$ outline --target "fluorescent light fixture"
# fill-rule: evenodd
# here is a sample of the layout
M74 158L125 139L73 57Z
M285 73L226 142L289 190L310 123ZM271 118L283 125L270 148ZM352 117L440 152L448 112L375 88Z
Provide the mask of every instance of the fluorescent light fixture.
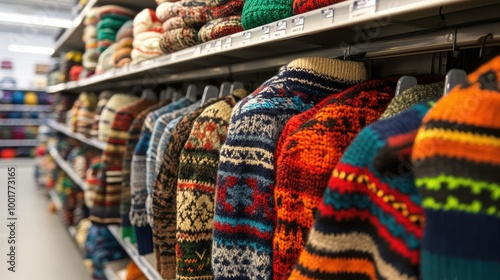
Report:
M50 27L63 28L68 28L72 26L72 21L64 19L51 18L47 16L34 16L22 14L4 13L0 13L0 22L14 23L17 24L30 25Z
M12 44L8 45L8 50L12 52L20 52L25 53L40 54L51 55L54 53L54 49L49 47L41 47L37 46L21 45Z

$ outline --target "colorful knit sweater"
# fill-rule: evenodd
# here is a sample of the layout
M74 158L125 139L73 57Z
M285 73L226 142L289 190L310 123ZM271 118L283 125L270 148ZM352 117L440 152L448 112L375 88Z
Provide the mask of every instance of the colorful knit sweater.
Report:
M417 279L419 272L419 252L422 233L423 211L419 194L415 186L410 161L396 161L390 156L377 157L378 153L384 155L384 146L389 143L403 141L411 144L403 145L406 149L411 149L415 134L423 118L433 103L429 102L416 105L395 117L373 123L362 130L348 148L335 168L317 211L314 226L309 234L307 242L291 275L290 279ZM383 170L376 169L373 162L380 161L388 163Z
M188 139L180 155L180 162L177 189L177 226L176 239L177 279L210 279L214 277L211 265L211 257L213 222L215 207L215 189L219 159L219 152L226 139L232 108L243 98L247 97L247 92L242 89L234 92L222 100L206 108L200 116L195 120Z
M93 117L93 123L90 130L90 137L98 138L98 126L101 114L104 109L107 102L111 97L114 94L110 91L104 91L99 94L96 110L95 108L95 111Z
M454 88L447 96L443 97L426 116L418 133L413 153L416 183L422 197L425 214L425 221L421 260L422 279L461 279L465 280L498 279L500 275L500 87L500 55L469 75L465 83Z
M287 121L294 115L306 111L332 93L339 92L364 80L367 75L363 63L316 57L295 60L280 69L278 74L237 105L233 111L227 139L221 150L216 191L216 211L214 221L214 240L212 258L215 277L220 279L233 278L272 279L272 243L275 218L273 193L275 184L274 153L278 139Z
M163 154L168 145L168 143L173 132L173 131L177 125L184 116L181 116L169 122L165 128L158 145L157 154L155 164L155 174L158 174L162 164L163 160Z
M102 155L105 173L105 185L100 186L100 190L105 194L104 204L105 208L96 208L97 204L94 205L93 220L102 223L119 223L122 221L120 215L120 206L122 194L122 167L123 157L126 147L126 143L129 137L128 131L133 120L138 114L149 107L154 105L157 101L145 99L139 99L132 103L121 107L117 110L111 126L111 130ZM126 226L131 226L127 216L123 223Z
M393 99L387 107L386 111L382 114L381 119L389 118L394 116L421 102L442 96L444 89L444 82L437 82L439 83L427 84L420 84L412 87L402 92Z
M131 200L130 184L131 172L131 163L134 150L139 140L143 124L147 114L171 102L170 100L163 100L158 103L149 107L138 114L132 122L128 131L129 137L126 143L122 164L122 193L120 209L120 214L122 218L122 225L123 225L122 232L125 236L135 236L130 231L132 230L131 225L123 224L124 220L125 221L129 221L129 216ZM143 244L138 244L140 254L146 250L140 246L145 244ZM152 246L149 250L152 251Z
M98 139L101 141L106 142L108 141L109 133L111 129L112 121L113 123L117 110L121 107L127 105L137 100L138 98L134 96L126 94L114 94L107 102L102 112L99 117L98 130Z
M219 100L211 99L199 108L183 118L175 128L173 132L163 156L163 162L156 180L154 189L152 194L153 218L154 219L153 232L154 241L157 260L157 268L164 279L175 279L176 271L175 237L176 231L176 195L180 153L186 142L194 122L204 109Z
M299 128L288 134L281 133L280 142L284 138L283 149L276 161L276 185L274 193L274 199L277 218L273 241L273 273L274 279L284 279L288 277L305 245L309 232L313 225L315 212L319 204L332 172L345 150L362 128L377 120L386 108L394 94L397 81L395 78L390 80L371 80L360 85L352 87L341 93L333 95L327 98L328 102L309 120L300 124ZM295 126L295 119L291 118L287 125Z

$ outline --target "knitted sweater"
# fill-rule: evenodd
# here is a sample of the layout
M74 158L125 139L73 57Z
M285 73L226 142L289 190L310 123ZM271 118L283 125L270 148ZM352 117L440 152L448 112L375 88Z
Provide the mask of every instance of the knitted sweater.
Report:
M442 96L444 89L444 82L439 82L431 84L423 85L417 85L410 88L402 92L392 100L384 113L382 114L381 119L384 119L392 117L406 110L412 106L416 104L424 101Z
M219 159L219 152L226 139L232 109L238 101L247 96L247 92L242 89L234 92L222 100L206 108L200 116L195 120L188 139L180 155L180 162L177 189L177 226L176 239L177 279L209 279L214 277L211 265L211 254L214 210L215 210L215 189Z
M85 195L84 193L85 204L88 208L92 208L94 204L94 201L98 187L101 183L100 182L102 167L102 156L95 156L90 161L90 165L86 172L85 179Z
M169 104L147 114L146 119L144 123L139 141L136 146L132 157L131 168L131 191L131 207L129 217L134 229L138 243L138 247L145 249L140 252L152 252L152 233L150 224L148 222L146 208L146 200L148 196L146 181L147 172L145 172L146 168L146 152L149 146L151 137L151 132L156 118L159 117L159 112L164 113L172 112L192 102L186 99L182 99L180 100Z
M100 116L102 113L106 104L109 100L113 94L111 91L104 91L99 94L97 105L95 112L93 116L93 123L90 130L90 137L98 138L98 125L99 124Z
M389 80L374 80L352 87L341 93L327 98L328 102L309 120L302 123L298 129L288 134L282 133L280 140L285 137L283 149L276 161L276 185L274 193L274 199L277 219L273 242L273 273L274 279L283 279L287 278L296 262L305 244L308 234L314 223L314 215L327 185L329 177L345 150L363 127L377 120L386 108L394 94L397 82L396 78ZM287 124L295 126L293 117Z
M157 260L157 268L164 279L175 279L176 271L175 236L176 230L176 194L179 165L179 158L181 151L187 140L195 119L202 113L204 109L219 100L211 99L199 108L183 118L175 128L170 139L166 150L163 156L163 162L156 180L154 189L152 194L153 218L154 219L153 232L154 241Z
M121 107L129 104L137 100L138 98L134 96L125 94L114 94L108 101L99 117L98 130L98 138L100 141L107 142L111 128L112 123L114 120L117 110Z
M81 96L82 105L80 109L76 114L76 132L81 133L87 137L90 135L90 130L92 126L93 122L94 112L96 110L97 102L97 96L93 93L88 93L84 96Z
M295 279L418 279L418 273L420 240L422 235L423 210L420 205L420 198L414 183L412 168L407 162L391 161L391 157L383 157L381 161L389 163L382 172L374 168L374 160L386 144L394 140L413 140L416 131L432 103L423 103L415 106L393 118L378 121L362 130L346 151L334 170L317 211L314 226L309 234L306 246L302 252L290 278ZM407 146L411 150L412 144Z
M272 244L275 216L273 207L274 201L273 195L275 182L274 153L278 139L285 124L292 116L309 109L332 93L341 91L364 80L366 75L363 63L315 57L298 59L281 68L278 74L241 102L233 109L227 140L221 149L216 192L216 211L214 221L213 267L216 278L247 277L254 279L270 279L272 275Z
M465 83L454 88L447 96L443 97L426 116L418 133L413 152L415 167L416 184L422 197L425 216L424 236L422 246L421 265L422 279L438 279L498 279L500 274L500 116L497 112L500 107L500 55L469 75Z
M165 128L159 142L157 151L157 155L155 159L155 167L154 171L156 175L158 174L162 164L163 154L168 145L168 143L172 134L174 129L180 121L184 116L181 116L169 122Z

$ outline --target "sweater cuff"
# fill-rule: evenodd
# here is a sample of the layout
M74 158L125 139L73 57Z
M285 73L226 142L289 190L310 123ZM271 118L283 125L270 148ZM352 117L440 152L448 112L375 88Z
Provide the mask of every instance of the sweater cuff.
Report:
M146 226L139 226L134 227L136 238L138 250L140 255L145 255L153 252L153 236L151 227L148 225L144 225Z

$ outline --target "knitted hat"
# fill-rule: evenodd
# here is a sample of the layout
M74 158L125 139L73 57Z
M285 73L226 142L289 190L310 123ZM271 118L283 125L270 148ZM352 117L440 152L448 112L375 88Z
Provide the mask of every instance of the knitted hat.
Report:
M198 42L197 34L197 30L192 28L179 28L164 32L161 37L160 46L161 50L166 54L174 52L196 45Z
M329 177L344 151L363 127L377 120L386 108L394 94L396 88L397 78L387 80L373 80L350 88L339 94L335 94L327 98L327 103L322 102L322 106L313 117L306 121L301 123L298 129L287 134L282 133L280 139L283 143L282 150L276 161L276 184L274 195L277 219L273 242L273 271L275 279L284 279L289 275L305 245L306 238L314 222L314 211L318 206L328 182ZM295 117L290 119L287 125L295 126Z
M128 38L126 37L116 43L116 49L113 56L115 67L120 67L126 64L131 62L131 54L132 50L133 40L132 38Z
M96 74L101 74L113 68L114 68L114 53L117 45L116 44L112 44L112 45L105 49L100 55L97 63L96 70Z
M133 33L134 37L140 34L141 33L151 29L160 28L161 28L162 21L158 19L154 10L148 8L141 11L141 12L137 14L133 21Z
M176 223L176 195L179 166L179 156L188 138L194 122L198 116L202 113L205 108L218 101L218 99L211 99L192 113L184 117L177 125L174 129L171 136L166 150L163 155L163 164L157 177L152 195L154 223L153 228L154 243L158 250L155 250L157 258L157 267L161 275L165 279L171 279L175 278L176 272L176 251L175 227L169 226Z
M421 259L422 279L492 279L500 275L500 192L500 116L497 111L500 106L500 55L471 73L463 84L455 87L447 96L443 97L425 117L416 139L412 157L415 165L416 184L420 192L425 213L425 221Z
M247 97L247 92L243 89L239 89L224 99L206 108L193 124L189 137L180 155L180 160L177 190L177 232L176 236L177 278L194 278L209 277L213 275L211 264L211 256L213 220L215 205L215 189L220 148L224 144L231 115L232 109L240 99Z
M129 20L123 24L117 32L116 35L116 41L119 41L125 38L133 38L134 34L133 33L133 20Z
M308 236L306 245L290 277L295 278L343 279L347 275L354 279L370 278L393 279L418 279L419 248L422 231L423 213L413 177L411 164L399 165L395 162L391 169L400 170L395 174L389 172L379 173L373 166L374 159L386 144L396 139L415 139L406 137L407 133L414 136L414 132L420 125L423 117L432 105L432 103L419 104L392 118L375 122L362 130L348 148L335 168L317 210L314 226Z
M300 14L317 9L337 3L345 1L346 0L294 0L293 3L293 12L295 15Z
M181 17L177 16L170 18L163 23L162 28L165 31L167 31L180 28L187 28L188 26Z
M234 34L243 31L243 28L241 22L241 15L232 16L223 18L216 19L207 23L200 29L198 33L198 37L201 42L204 42L217 39L226 36Z
M80 133L87 137L90 135L90 131L93 123L94 113L96 109L98 101L95 93L87 93L85 94L81 94L79 99L81 100L82 104L76 115L77 120L76 123L76 132Z
M213 267L215 276L220 278L229 277L272 278L272 245L275 216L274 211L274 187L275 183L274 154L278 139L287 121L293 116L309 109L332 93L339 92L359 83L366 78L366 71L363 63L318 57L296 59L281 69L277 75L265 83L251 95L236 105L233 112L226 142L221 149L216 192L216 211L214 221ZM250 244L260 244L256 248Z
M167 21L169 18L174 17L178 15L178 11L182 8L182 6L179 1L175 3L167 2L166 2L159 5L156 10L156 15L159 20L163 22Z
M98 130L98 139L104 142L107 142L112 123L115 117L117 109L133 102L139 98L131 95L123 94L113 94L109 100L106 104L102 112L99 117Z
M99 94L96 109L94 113L93 123L90 132L90 136L93 137L97 137L98 133L98 126L100 118L100 116L107 102L111 97L114 93L110 91L103 91Z
M246 0L244 6L242 14L242 21L243 27L247 30L289 17L293 15L292 4L294 0Z
M430 99L435 98L442 96L444 89L444 84L441 82L425 85L417 85L406 90L401 93L393 99L389 105L384 113L382 114L381 119L385 119L396 115L404 111L410 107L416 104Z
M134 47L131 54L132 61L136 63L157 57L163 54L160 48L160 44L161 34L160 32L152 31L148 31L140 33L134 37L133 46Z

